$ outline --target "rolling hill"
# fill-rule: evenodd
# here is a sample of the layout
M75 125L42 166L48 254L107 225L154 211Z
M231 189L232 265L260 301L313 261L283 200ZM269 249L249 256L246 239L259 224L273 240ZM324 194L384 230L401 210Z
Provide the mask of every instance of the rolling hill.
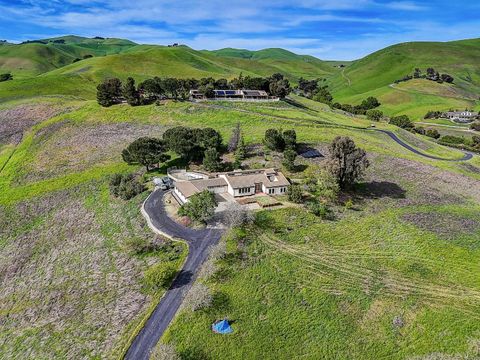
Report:
M28 77L38 75L70 64L76 59L80 59L86 56L103 56L122 52L136 44L128 40L117 39L107 38L109 39L97 38L92 39L75 36L65 36L53 38L38 40L16 44L4 43L0 44L0 72L9 72L13 73L15 77Z
M0 359L121 359L164 294L163 286L155 289L145 285L164 266L179 270L189 250L186 245L169 241L153 233L139 210L153 188L152 177L165 176L168 168L186 165L176 154L157 169L145 173L143 166L124 163L121 153L130 143L143 136L161 138L168 129L179 126L215 128L226 141L238 123L249 154L242 164L246 168L282 168L282 154L263 151L264 134L270 128L295 129L301 147L315 148L328 157L328 146L338 136L347 136L368 153L370 165L360 183L327 206L328 216L318 216L303 204L290 205L286 195L278 198L287 207L258 211L254 222L228 232L197 278L212 299L194 312L187 299L160 343L186 359L222 358L246 359L476 359L480 353L480 284L478 277L480 258L480 156L464 162L461 150L445 147L426 137L406 131L382 121L373 130L369 120L330 109L327 105L292 94L291 100L274 102L206 102L168 101L142 106L116 105L104 109L95 101L95 87L102 78L111 76L143 78L152 76L203 77L233 77L239 74L265 76L280 71L294 81L299 77L329 77L336 96L351 101L373 93L381 98L384 110L408 112L429 100L439 107L475 92L476 80L452 86L419 80L388 87L393 76L384 64L384 80L373 61L367 77L363 77L370 59L363 59L339 70L331 64L275 48L254 52L226 48L217 52L197 51L185 46L173 47L139 45L114 39L88 39L70 36L5 47L1 60L13 62L14 80L0 83L0 275L3 290L0 294ZM127 201L113 196L110 187L113 174L136 174L148 190ZM322 173L328 161L322 156L316 159L297 158L296 172L284 171L295 183L312 185L311 177ZM210 331L213 320L231 319L235 333L223 337ZM412 147L408 149L383 131L389 131ZM69 60L83 54L96 56L73 63Z
M26 96L36 94L51 95L55 94L72 95L88 98L94 98L95 86L106 77L117 77L124 79L131 76L140 81L153 76L196 77L232 78L241 74L255 76L269 76L274 73L281 72L294 82L301 76L311 78L324 77L336 70L331 66L313 57L297 55L281 49L270 49L259 51L251 58L227 56L213 52L194 50L186 46L170 47L155 45L135 45L119 44L110 39L102 40L96 45L86 40L74 42L75 37L71 40L66 39L65 44L33 44L11 45L15 49L23 49L26 45L60 53L59 46L69 48L72 55L64 56L61 63L51 63L49 53L42 57L48 66L41 69L51 70L43 73L36 67L38 76L27 78L12 81L0 85L0 94L6 98L13 95ZM105 56L96 56L72 63L72 59L93 46L99 55L102 52L118 52ZM10 59L7 55L3 59Z
M283 73L294 83L300 78L326 78L334 96L334 101L356 104L369 96L376 96L382 104L381 109L388 115L406 114L419 121L429 110L438 110L478 108L477 102L480 91L480 70L477 65L480 59L480 39L445 42L416 42L394 45L352 62L342 62L343 68L334 67L340 62L327 62L308 55L299 55L280 48L272 48L255 51L228 48L212 51L203 50L198 51L185 46L171 47L156 45L139 45L127 40L65 36L16 45L6 43L0 44L0 72L12 72L15 80L0 85L0 96L3 100L18 96L41 95L72 95L89 99L94 98L96 84L106 77L118 77L122 79L132 76L138 81L154 76L233 78L241 73L252 76L268 76L277 72ZM422 79L414 80L393 85L394 81L412 73L418 66L424 73L429 66L440 72L451 74L455 79L454 84L442 84ZM94 57L82 59L89 55Z
M260 62L268 65L272 65L281 69L285 72L300 77L312 78L312 76L316 76L321 77L332 73L332 66L321 60L312 56L304 55L298 55L284 49L278 48L270 48L256 51L252 51L243 49L226 48L214 51L204 51L205 53L209 53L224 58L235 58L246 59Z
M328 80L336 101L355 103L368 96L377 96L384 105L383 109L390 114L406 113L416 118L423 116L429 110L445 110L449 108L457 108L474 107L480 91L480 69L478 65L480 58L480 39L474 39L450 42L413 42L394 45L374 53L354 62ZM432 67L441 73L447 73L453 76L455 80L453 85L441 84L426 80L420 80L410 81L393 86L394 81L402 78L406 75L413 74L414 68L420 68L424 73L428 67Z

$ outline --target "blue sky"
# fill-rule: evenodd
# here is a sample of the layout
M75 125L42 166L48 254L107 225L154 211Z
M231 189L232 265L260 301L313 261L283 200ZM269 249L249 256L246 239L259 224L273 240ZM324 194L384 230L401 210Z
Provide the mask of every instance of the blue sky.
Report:
M204 0L200 1L188 0L165 1L156 0L0 0L0 39L19 41L71 34L91 37L98 36L126 38L140 43L165 44L176 42L188 45L196 49L215 49L227 47L244 48L255 50L270 47L282 47L298 53L314 55L322 59L332 59L347 60L359 58L391 44L408 41L445 41L458 39L480 37L480 1L476 0L396 0L282 0L272 1Z

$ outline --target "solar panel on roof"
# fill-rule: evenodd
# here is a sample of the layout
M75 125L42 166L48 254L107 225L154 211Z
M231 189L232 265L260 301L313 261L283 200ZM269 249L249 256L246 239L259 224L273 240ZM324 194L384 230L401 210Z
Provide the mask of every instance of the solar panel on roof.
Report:
M234 95L237 93L233 90L226 90L225 93L227 95Z
M309 150L304 153L301 154L302 157L307 158L313 158L320 157L322 156L320 152L318 150L314 149L310 150Z
M221 96L225 95L225 92L222 90L215 90L216 95L221 95Z

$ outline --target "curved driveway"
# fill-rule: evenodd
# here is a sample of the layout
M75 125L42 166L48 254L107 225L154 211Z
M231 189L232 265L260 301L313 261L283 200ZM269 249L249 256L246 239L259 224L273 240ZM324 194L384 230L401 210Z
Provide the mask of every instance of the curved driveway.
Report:
M166 234L171 237L185 240L189 246L189 253L182 269L177 276L168 290L164 295L150 317L132 343L125 356L125 359L134 360L148 360L150 353L161 337L174 317L182 302L185 295L195 280L198 270L207 257L211 246L217 244L222 235L222 231L217 229L194 230L183 226L172 220L166 213L163 203L164 191L158 190L152 193L147 199L144 204L144 210L153 226L161 232Z
M372 130L380 132L387 134L390 138L398 144L412 152L423 157L424 157L436 160L449 161L457 162L470 160L473 156L473 154L464 151L464 155L463 158L455 159L450 159L438 157L432 155L426 154L414 148L400 139L397 135L392 132L387 130L375 129L370 129Z

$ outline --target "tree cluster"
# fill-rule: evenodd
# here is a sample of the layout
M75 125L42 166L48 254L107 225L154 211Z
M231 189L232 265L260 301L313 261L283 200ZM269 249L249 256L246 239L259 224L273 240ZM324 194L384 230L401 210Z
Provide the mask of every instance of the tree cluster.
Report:
M424 117L424 119L436 119L440 118L444 116L444 113L440 111L428 111Z
M426 69L426 73L422 73L421 69L417 68L414 71L413 75L408 74L401 79L399 79L393 82L399 84L397 83L408 81L414 79L425 79L436 82L441 83L445 82L448 83L454 83L454 78L450 75L445 73L441 74L432 67Z
M190 197L189 201L182 205L177 213L181 216L186 216L192 220L201 223L205 223L213 217L215 209L218 205L214 194L207 190L205 190Z
M292 129L283 131L282 129L269 129L265 131L264 141L264 145L269 149L274 151L283 152L286 148L296 150L297 144L296 132Z
M368 98L363 100L361 104L359 105L342 104L337 102L332 105L333 108L339 109L349 113L360 115L366 115L367 111L374 109L380 106L381 104L376 97L368 97Z
M300 96L303 96L310 99L330 105L332 104L333 97L328 89L328 85L320 86L318 82L325 81L327 79L319 79L307 80L301 77L297 88Z
M107 79L97 86L97 101L101 106L108 107L121 102L122 100L122 82L117 78L111 78Z
M414 124L413 123L407 115L399 115L401 116L392 117L389 122L391 124L407 130L411 130L414 128Z
M122 157L124 161L130 165L137 165L139 164L145 166L148 172L154 164L159 168L159 164L170 159L170 156L166 152L168 151L166 142L160 139L147 137L142 137L129 144L127 148L122 151Z
M128 200L145 191L145 188L141 182L137 178L134 174L129 174L125 175L121 174L116 174L111 177L109 185L110 191L115 197L119 197L124 200Z
M340 189L344 190L352 186L357 180L361 179L365 171L369 164L365 150L356 147L354 141L347 137L336 137L330 146L329 151L329 156L327 160L327 169L331 175L335 178Z
M241 74L236 78L229 81L223 78L219 79L215 79L211 77L198 79L190 78L184 79L169 77L164 78L156 77L145 80L136 86L133 78L129 77L124 85L119 78L107 79L97 86L97 99L99 104L103 106L111 106L125 99L129 104L133 106L152 103L159 100L168 98L178 100L185 100L189 98L190 90L196 89L208 98L213 97L215 89L223 90L232 89L240 89L263 90L274 96L283 98L289 94L291 90L289 81L281 73L277 73L267 78L244 76Z
M362 149L357 148L354 142L349 137L336 137L331 145L325 167L311 166L306 170L303 185L295 184L291 185L288 189L287 195L289 200L296 203L302 203L306 202L306 207L310 212L319 217L326 219L333 219L333 214L329 207L330 204L337 202L340 191L349 189L359 180L363 177L365 171L369 165L366 152Z
M208 149L213 149L218 152L222 152L222 137L218 132L211 128L192 128L179 126L167 130L163 135L163 140L166 146L169 150L174 152L187 161L198 161L203 160Z

